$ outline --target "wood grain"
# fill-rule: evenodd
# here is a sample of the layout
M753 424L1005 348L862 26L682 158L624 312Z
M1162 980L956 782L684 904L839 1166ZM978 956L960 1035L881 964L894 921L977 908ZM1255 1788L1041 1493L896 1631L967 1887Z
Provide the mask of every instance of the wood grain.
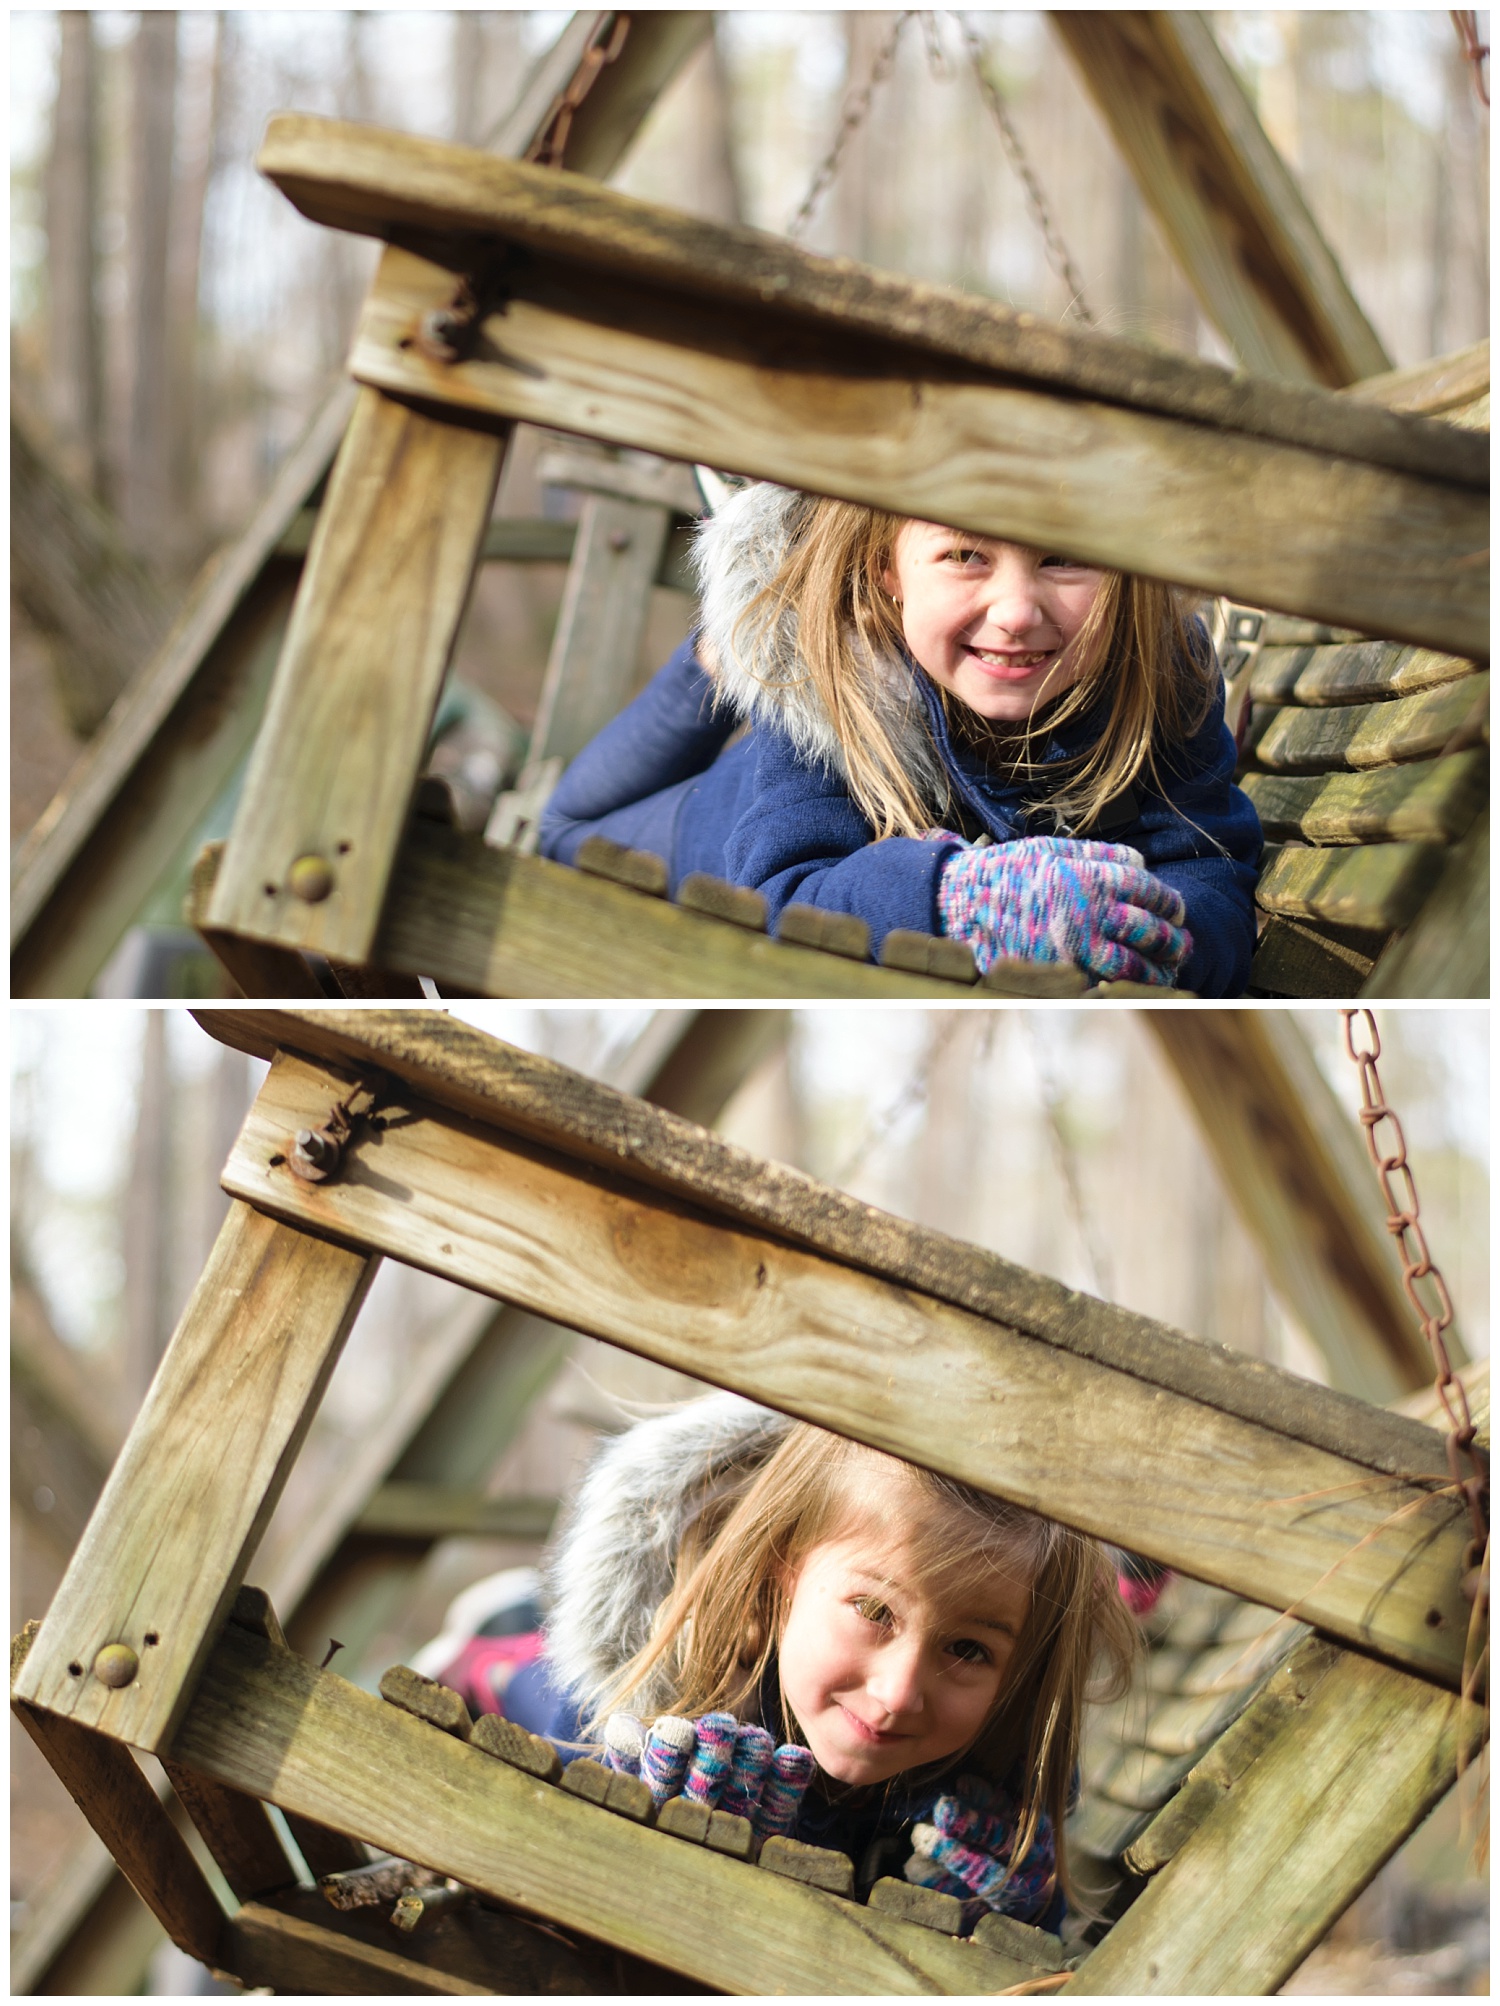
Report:
M388 1073L420 1096L461 1115L607 1170L627 1169L631 1178L711 1213L825 1255L902 1288L911 1287L1068 1351L1127 1371L1142 1382L1181 1391L1205 1404L1391 1475L1427 1468L1443 1448L1435 1432L1222 1346L1199 1341L1157 1321L1096 1300L994 1254L881 1210L785 1165L765 1161L680 1117L429 1010L247 1010L230 1006L195 1013L208 1034L268 1060L281 1048L351 1071Z
M346 1682L230 1629L209 1659L178 1737L178 1757L219 1780L351 1828L370 1841L558 1926L644 1957L726 1992L823 1991L833 1971L843 1992L966 1993L996 1990L1027 1974L1010 1960L879 1917L853 1905L616 1816L422 1725ZM713 1928L683 1928L683 1917L712 1914Z
M1244 775L1240 784L1255 806L1265 835L1272 840L1300 839L1313 845L1400 841L1449 844L1465 833L1483 806L1488 793L1488 755L1474 749L1442 758L1352 773L1300 776L1254 772Z
M1334 768L1360 770L1439 755L1457 738L1485 726L1490 678L1486 674L1469 676L1392 701L1324 709L1291 708L1253 712L1245 750L1256 766L1275 771L1298 772Z
M1338 848L1308 848L1290 844L1269 856L1257 885L1256 900L1262 911L1326 920L1353 927L1385 932L1410 923L1442 871L1445 851L1431 843L1390 843Z
M437 697L469 591L504 452L504 440L418 415L373 392L360 398L333 470L262 729L257 739L208 917L210 927L359 963L371 955L392 861L406 822ZM332 874L332 890L315 904L295 895L287 879L295 860L319 857Z
M1360 995L1367 997L1426 997L1490 998L1490 818L1487 809L1464 839L1447 855L1440 878L1411 925L1381 958Z
M215 1632L228 1612L249 1554L266 1524L377 1264L236 1205L230 1211L128 1439L16 1684L17 1697L146 1749L162 1753ZM123 1640L140 1658L139 1676L124 1688L110 1689L90 1672L100 1647Z
M1390 362L1286 166L1262 127L1250 100L1202 16L1189 11L1055 11L1049 17L1106 122L1137 184L1201 302L1243 365L1261 376L1289 377L1340 388L1390 368Z
M313 221L397 241L463 266L481 241L501 239L527 249L526 272L552 258L581 270L592 292L605 280L624 279L635 293L658 292L722 306L761 344L788 324L836 332L845 346L873 340L1087 397L1384 466L1487 486L1487 458L1482 448L1443 424L1395 414L1369 402L1261 377L1061 325L962 293L801 251L779 236L710 223L525 165L420 137L298 113L282 113L269 123L256 164Z
M169 1759L163 1765L176 1795L204 1841L236 1899L242 1902L295 1884L296 1876L264 1807L259 1801L188 1770Z
M1407 1303L1362 1134L1324 1080L1298 1021L1283 1013L1230 1011L1156 1014L1145 1022L1193 1106L1198 1126L1232 1201L1265 1263L1269 1281L1284 1306L1313 1340L1328 1365L1333 1385L1373 1402L1386 1403L1431 1381L1433 1365Z
M1250 994L1295 997L1349 997L1359 994L1385 944L1385 936L1331 927L1325 922L1303 922L1286 915L1268 916L1251 965Z
M1089 1957L1065 1989L1065 1995L1209 1996L1224 1993L1274 1993L1454 1781L1460 1739L1471 1756L1483 1740L1483 1710L1470 1706L1460 1731L1458 1698L1350 1653L1342 1653L1277 1736Z
M1490 344L1487 338L1467 348L1405 368L1388 371L1351 385L1345 394L1399 411L1435 415L1468 405L1490 391Z
M1478 657L1487 651L1487 502L1471 490L1105 403L943 369L896 350L852 353L850 331L790 330L782 338L753 341L739 316L721 325L710 306L663 305L522 267L506 312L489 320L475 359L449 364L428 360L414 342L424 316L451 297L453 276L440 265L388 249L361 319L350 367L360 381L480 420L521 419L752 475L1002 537L1063 547L1103 564Z
M495 1138L411 1098L403 1121L348 1152L338 1179L308 1187L268 1161L289 1129L305 1126L334 1083L327 1073L285 1056L275 1063L226 1166L225 1188L271 1212L421 1267L1113 1539L1263 1604L1298 1603L1303 1618L1439 1679L1456 1679L1466 1607L1456 1589L1463 1532L1450 1502L1419 1504L1397 1525L1386 1516L1418 1493L1397 1482L1369 1484L1367 1471L966 1313L701 1215L637 1185ZM1061 1415L1074 1453L1062 1462L1053 1450ZM1073 1476L1080 1463L1091 1475L1083 1490ZM1295 1502L1318 1492L1319 1510Z

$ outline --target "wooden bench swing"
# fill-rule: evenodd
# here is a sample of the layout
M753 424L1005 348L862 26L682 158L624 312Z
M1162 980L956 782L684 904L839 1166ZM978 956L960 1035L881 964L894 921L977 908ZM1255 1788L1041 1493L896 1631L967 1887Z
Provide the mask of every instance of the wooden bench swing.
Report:
M709 882L672 907L642 900L660 866L604 853L593 878L407 819L430 717L472 577L510 427L518 419L1072 550L1103 562L1166 574L1233 600L1224 633L1246 647L1254 786L1282 843L1263 877L1262 904L1303 931L1261 970L1273 990L1348 991L1369 978L1385 940L1414 922L1453 838L1467 835L1482 800L1487 581L1487 448L1475 433L1310 389L1246 380L797 250L752 232L722 229L519 164L398 135L288 114L272 120L259 165L314 220L388 240L351 356L360 398L324 503L275 687L226 850L205 861L192 904L197 922L247 985L284 989L303 951L490 994L942 994L974 974L952 943L898 937L882 976L839 918L800 910L771 943L754 900ZM1066 993L1073 972L1005 969L992 979L1003 993ZM1473 936L1478 837L1460 855L1459 935ZM1348 651L1345 628L1414 644ZM1292 617L1268 628L1253 604Z
M1487 1709L1457 1697L1471 1617L1459 1584L1468 1520L1438 1492L1444 1445L1435 1430L1109 1306L736 1149L679 1118L427 1012L223 1010L203 1014L213 1034L274 1061L224 1171L235 1203L50 1612L17 1641L12 1703L137 1890L182 1949L243 1983L296 1991L722 1990L977 1993L1015 1988L1154 1993L1275 1991L1484 1742ZM1194 1581L1146 1750L1098 1767L1080 1816L1079 1850L1106 1862L1121 1851L1145 1887L1096 1946L1081 1952L996 1918L961 1940L943 1908L894 1883L860 1905L833 1891L838 1856L751 1864L738 1834L658 1830L584 1770L556 1780L399 1677L379 1699L293 1653L245 1571L378 1261L384 1254L1041 1509L1170 1564ZM280 1807L313 1871L354 1870L369 1845L472 1891L409 1896L407 1915L435 1914L399 1943L382 1912L335 1910L295 1878L264 1804ZM222 1907L130 1750L156 1754L239 1906Z

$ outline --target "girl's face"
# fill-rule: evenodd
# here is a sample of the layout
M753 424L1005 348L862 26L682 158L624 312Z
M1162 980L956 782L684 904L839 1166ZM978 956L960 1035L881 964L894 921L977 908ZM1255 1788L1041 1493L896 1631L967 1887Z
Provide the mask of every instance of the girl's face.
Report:
M1032 1599L1029 1581L990 1574L979 1588L962 1591L921 1577L909 1547L873 1525L812 1547L795 1574L778 1652L782 1689L820 1768L840 1781L868 1786L959 1753L978 1735L1000 1694Z
M906 643L914 659L932 679L986 719L999 723L1025 722L1037 706L1071 688L1086 667L1075 644L1102 584L1103 572L1054 554L911 520L899 530L883 581L900 606Z

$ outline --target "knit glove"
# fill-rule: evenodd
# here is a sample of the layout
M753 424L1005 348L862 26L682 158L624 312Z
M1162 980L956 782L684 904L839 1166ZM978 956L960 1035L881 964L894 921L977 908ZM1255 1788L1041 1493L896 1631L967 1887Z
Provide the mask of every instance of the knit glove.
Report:
M961 1777L952 1793L937 1797L926 1822L917 1822L913 1831L914 1854L904 1870L907 1881L982 1902L990 1910L1032 1922L1046 1911L1056 1887L1056 1852L1051 1820L1040 1814L1030 1848L1018 1862L1011 1858L1020 1823L1020 1807L1008 1792L973 1775Z
M1125 846L1053 837L1032 837L958 852L943 868L937 901L944 935L970 944L981 975L1000 957L1079 964L1097 978L1169 987L1192 947L1191 937L1181 928L1186 912L1180 894L1146 869L1140 852Z
M771 1735L758 1725L738 1723L730 1712L714 1712L694 1720L668 1715L659 1716L648 1732L633 1715L615 1714L605 1724L604 1740L610 1766L646 1780L657 1808L676 1794L748 1818L762 1837L792 1833L816 1765L810 1751L793 1743L777 1748Z

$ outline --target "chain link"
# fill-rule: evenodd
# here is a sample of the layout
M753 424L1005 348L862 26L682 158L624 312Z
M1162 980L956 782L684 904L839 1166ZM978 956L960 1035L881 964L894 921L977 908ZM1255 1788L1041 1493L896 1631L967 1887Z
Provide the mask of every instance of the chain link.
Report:
M524 156L527 162L549 167L562 167L573 119L603 68L617 60L623 49L630 27L630 16L627 12L601 15L598 27L566 88L554 101L543 124Z
M1345 1051L1359 1071L1362 1104L1359 1115L1388 1215L1387 1229L1397 1241L1404 1291L1417 1316L1436 1368L1435 1390L1449 1423L1447 1450L1450 1473L1469 1510L1473 1535L1465 1556L1465 1592L1471 1602L1487 1594L1488 1480L1462 1380L1454 1374L1443 1335L1452 1326L1454 1311L1445 1279L1430 1253L1420 1221L1418 1195L1401 1123L1387 1102L1378 1070L1381 1042L1373 1011L1342 1010ZM1364 1044L1356 1043L1356 1019L1362 1019L1367 1036Z
M876 56L869 76L860 88L847 97L833 142L818 166L802 203L786 230L787 237L795 243L802 237L811 221L821 196L836 176L848 141L863 123L869 112L875 91L890 74L902 32L917 10L905 10L899 14Z
M1459 37L1464 58L1471 65L1475 86L1482 103L1488 108L1490 99L1484 67L1490 55L1489 45L1479 42L1476 11L1472 10L1448 10Z

